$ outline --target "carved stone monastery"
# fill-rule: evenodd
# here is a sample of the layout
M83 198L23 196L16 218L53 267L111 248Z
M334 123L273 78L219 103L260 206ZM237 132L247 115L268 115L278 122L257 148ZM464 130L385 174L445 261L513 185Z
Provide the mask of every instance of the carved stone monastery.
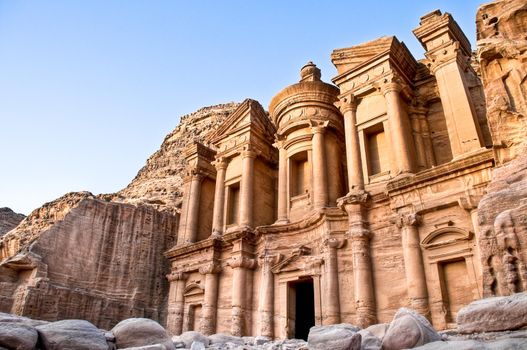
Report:
M195 329L207 334L226 331L238 336L256 334L272 337L304 337L312 325L348 322L362 326L389 321L397 308L407 305L428 317L436 328L443 329L453 322L459 309L473 300L489 295L526 290L525 268L517 255L517 238L507 230L506 218L495 242L504 254L492 259L474 234L478 231L477 204L489 182L495 161L485 108L482 85L470 62L472 54L469 42L450 14L435 11L424 16L414 34L426 50L425 59L418 62L396 37L385 37L357 46L332 51L331 59L338 72L333 85L321 81L321 71L311 62L302 67L299 82L283 89L271 101L268 115L257 101L245 100L208 139L208 145L196 142L185 151L188 168L176 247L165 253L171 264L167 327L176 334Z
M385 37L352 47L334 50L330 57L338 72L331 84L321 81L321 72L311 61L300 69L300 81L275 94L267 111L255 100L207 107L185 117L127 187L116 193L93 196L90 192L70 193L37 209L15 227L21 218L9 223L9 233L0 232L0 311L47 320L81 317L107 330L128 317L147 317L161 322L174 334L193 329L206 334L261 335L273 338L305 338L311 326L344 322L362 326L390 322L398 308L408 306L428 318L436 329L452 328L460 309L475 299L527 291L527 3L523 0L503 0L480 6L476 17L478 52L472 52L468 40L450 14L437 11L424 15L414 33L426 51L424 59L416 60L397 37Z

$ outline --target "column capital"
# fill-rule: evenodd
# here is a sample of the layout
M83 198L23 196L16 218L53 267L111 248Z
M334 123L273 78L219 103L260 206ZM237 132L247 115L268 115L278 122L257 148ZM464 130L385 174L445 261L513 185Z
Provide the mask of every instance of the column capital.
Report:
M358 100L352 93L347 93L339 96L339 100L335 103L335 105L341 112L343 114L350 111L355 111L357 110Z
M407 214L401 213L403 214L399 214L396 220L396 225L400 228L411 226L419 226L421 223L421 216L415 213L405 213Z
M167 280L170 282L181 280L183 281L187 279L190 276L186 273L182 272L174 272L174 271L169 274L166 275Z
M327 238L323 241L323 245L328 248L333 249L338 249L342 248L345 244L346 243L346 239L341 239L333 237L329 238Z
M256 259L250 258L243 256L232 256L227 263L231 268L242 268L253 269L256 267L257 263L256 264Z
M346 196L337 199L337 206L338 206L345 211L347 211L346 208L349 205L363 204L368 200L369 194L365 190L357 189L351 189Z
M428 60L428 66L431 72L431 73L435 75L437 71L446 65L457 61L461 68L464 69L467 65L468 57L464 55L459 42L455 41L451 41L451 42L438 48L431 51L424 53Z
M482 195L474 194L466 194L468 195L458 198L458 203L460 207L468 211L476 210L481 199Z
M283 255L278 253L279 254L272 254L262 253L258 258L258 264L260 267L269 266L271 267L277 264L283 259Z
M402 87L400 83L394 80L387 80L380 85L380 89L382 94L385 95L391 92L395 92L398 93L402 91Z
M313 134L324 134L329 124L329 121L321 122L311 121L311 130Z
M218 158L212 163L214 167L215 167L217 171L226 169L228 165L228 162L226 158L222 157L221 157L219 158Z
M253 147L250 145L246 145L245 147L244 145L242 152L241 150L241 154L242 158L256 158L257 156L257 154Z
M212 261L199 268L199 273L204 275L207 274L216 274L221 272L222 270L222 268L220 264L216 261Z
M184 182L188 182L194 180L202 181L204 179L205 175L201 169L197 168L189 168L191 169L187 169L186 174L184 181Z

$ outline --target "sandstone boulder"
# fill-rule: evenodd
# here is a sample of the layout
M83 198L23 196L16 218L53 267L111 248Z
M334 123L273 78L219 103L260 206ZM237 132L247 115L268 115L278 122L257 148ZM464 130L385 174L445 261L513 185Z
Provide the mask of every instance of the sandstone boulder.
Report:
M380 324L371 325L365 329L378 338L382 340L386 333L390 325L385 323L382 323Z
M169 350L175 349L173 343L166 331L160 324L152 320L144 318L131 318L119 322L111 331L115 337L115 342L118 349L133 347L143 347L151 345L162 344Z
M451 349L459 350L527 350L527 342L523 339L517 339L511 338L488 342L477 341L472 339L468 340L448 341L438 341L432 342L420 347L414 348L416 350L453 350Z
M475 301L460 310L457 317L458 331L462 333L484 332L508 330L512 330L527 326L527 293L524 292L505 297L497 297L487 298Z
M42 347L45 350L62 350L66 349L85 350L108 350L109 347L103 332L89 322L84 320L65 320L53 322L36 327L39 334Z
M37 344L38 338L38 334L36 329L30 326L17 322L0 322L0 347L5 347L10 349L23 350L33 350Z
M0 323L2 322L15 323L19 323L30 326L35 327L41 325L48 324L49 322L48 321L36 320L29 318L21 316L5 313L1 313L0 311Z
M362 329L357 333L361 335L361 350L380 350L382 341L376 336L366 329Z
M182 333L180 336L180 340L184 342L186 347L186 348L190 348L193 342L200 342L207 346L211 343L210 342L209 338L196 331L189 331Z
M432 342L441 340L440 336L433 328L427 319L421 315L410 309L404 308L400 308L397 312L386 333L382 341L382 350L397 350L417 347Z
M311 328L308 337L308 343L309 349L316 350L330 349L337 350L345 350L360 349L361 337L358 333L361 329L350 324L341 323L343 324L339 324L324 326L315 326Z
M244 341L243 338L230 335L222 333L217 333L219 334L214 334L208 337L211 345L216 344L220 344L231 343L235 344L244 345Z

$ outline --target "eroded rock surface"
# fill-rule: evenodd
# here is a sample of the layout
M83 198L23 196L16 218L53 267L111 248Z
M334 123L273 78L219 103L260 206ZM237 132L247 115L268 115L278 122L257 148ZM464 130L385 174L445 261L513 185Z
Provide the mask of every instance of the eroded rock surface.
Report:
M502 161L510 160L523 151L525 144L525 134L527 130L527 79L527 34L527 3L522 0L503 0L489 3L481 6L478 11L476 19L477 31L478 58L486 96L488 121L495 145L503 147L498 153Z
M406 308L402 308L398 310L385 335L382 342L382 348L385 350L397 350L401 349L412 348L436 341L441 340L440 336L431 325L426 318L414 311Z
M62 350L66 349L85 350L108 350L108 345L103 332L89 322L82 320L62 320L37 327L41 343L45 350Z
M9 208L5 207L0 208L0 236L1 236L8 232L12 229L16 227L25 217L25 215L16 213Z

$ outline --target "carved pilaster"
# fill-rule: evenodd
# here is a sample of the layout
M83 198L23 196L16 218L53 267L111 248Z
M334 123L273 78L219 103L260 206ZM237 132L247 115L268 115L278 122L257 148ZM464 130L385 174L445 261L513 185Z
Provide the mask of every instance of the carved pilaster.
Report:
M327 169L326 156L325 132L329 122L323 123L313 123L311 130L313 134L312 143L313 152L312 150L313 178L313 204L315 209L320 209L326 207L328 203Z
M324 240L323 244L326 250L325 263L325 278L326 276L325 301L326 305L324 314L322 316L323 324L333 324L340 323L340 298L338 278L338 263L337 250L343 247L347 240L332 237Z
M226 170L228 166L228 162L223 158L218 158L213 164L217 170L216 176L215 195L214 199L213 216L213 229L212 236L219 237L223 234L224 218L225 187L225 182Z
M231 334L235 336L241 336L245 335L246 321L246 315L245 310L247 303L246 297L247 283L246 284L248 270L255 268L257 264L255 259L244 256L234 256L229 260L228 264L233 270L232 310Z
M366 327L376 322L376 313L375 300L373 290L373 281L370 251L370 241L371 233L367 226L363 209L363 205L368 201L368 193L363 190L352 190L348 195L339 199L338 203L341 208L345 210L348 215L349 230L348 234L350 238L353 262L354 292L354 298L357 313L355 323L361 327Z
M199 268L199 272L205 275L205 281L204 300L202 306L202 312L200 322L200 330L202 334L209 335L216 333L216 316L218 293L218 275L222 269L221 265L217 261L212 261Z
M274 275L272 271L272 267L280 262L283 258L281 254L269 254L265 253L259 257L258 262L262 269L261 274L260 293L258 309L259 315L259 335L271 338L274 338Z
M181 334L182 332L184 316L184 292L185 282L188 277L187 273L173 271L166 276L170 284L168 307L167 326L168 330L175 334Z
M424 316L430 318L428 299L428 294L421 250L418 228L421 222L421 216L415 213L403 213L398 216L396 224L401 230L402 236L403 254L405 266L405 272L407 284L407 289L409 301L409 306Z

